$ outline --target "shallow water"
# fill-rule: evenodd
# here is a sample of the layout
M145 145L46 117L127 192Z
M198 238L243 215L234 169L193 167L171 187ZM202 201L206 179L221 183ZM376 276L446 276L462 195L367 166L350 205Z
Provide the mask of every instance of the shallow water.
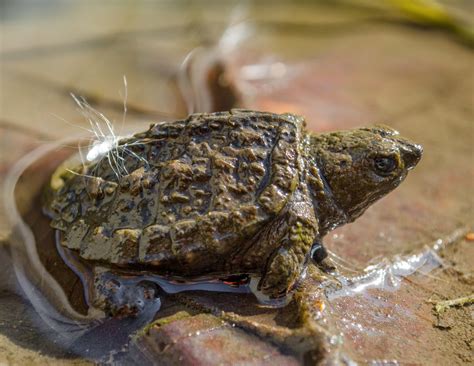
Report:
M278 300L270 299L257 290L258 277L220 279L172 280L145 272L135 274L124 272L120 281L122 286L135 286L144 281L149 281L158 285L160 290L157 298L146 305L137 317L117 319L106 318L105 314L91 306L89 299L93 268L60 244L60 234L49 227L49 219L42 212L41 204L43 187L61 160L57 160L58 156L66 157L72 152L61 147L71 141L65 141L42 147L24 157L11 172L6 183L6 204L13 231L11 251L15 273L21 289L45 325L53 329L55 333L51 341L63 348L69 353L101 361L110 360L111 354L121 355L130 341L128 337L151 322L158 315L162 302L167 300L167 295L183 292L198 291L223 293L254 294L256 306L260 304L273 308L283 307L291 300L291 296ZM26 187L31 180L41 170L41 185L28 199L24 195ZM33 205L25 212L19 212L18 200L29 199ZM98 342L103 335L112 332L111 342ZM81 286L76 286L79 278Z
M327 237L326 242L337 270L330 276L319 273L311 265L295 300L286 306L274 308L260 305L266 300L250 293L256 282L236 288L222 283L177 284L155 278L166 290L148 312L136 319L105 319L101 313L91 310L83 286L89 280L79 278L57 254L54 235L46 218L40 214L40 182L47 182L50 173L71 151L44 146L20 161L7 182L6 202L14 230L11 255L2 250L0 260L10 266L12 257L20 287L11 274L0 272L0 285L9 292L5 298L4 317L11 325L7 334L19 344L61 357L78 355L93 360L109 361L146 359L149 364L163 349L144 346L158 345L164 340L137 331L152 320L159 307L158 318L185 311L191 315L178 324L190 335L177 340L168 335L166 346L175 354L204 356L207 350L213 350L214 359L235 348L246 349L262 340L266 342L261 348L273 360L282 353L299 362L316 349L326 349L319 354L339 362L381 365L447 363L456 351L467 360L465 350L468 331L469 309L459 308L448 315L453 318L464 313L459 322L443 321L432 310L431 298L442 299L464 295L471 290L467 267L459 269L463 253L470 253L459 227L470 221L469 176L472 130L466 127L472 116L468 111L466 96L471 95L464 79L469 70L470 56L438 35L393 26L383 27L380 22L369 25L364 13L339 14L332 9L324 8L315 14L302 9L299 17L312 16L300 29L296 20L289 33L278 27L286 9L277 20L264 20L264 28L249 22L231 25L215 44L192 51L181 65L177 83L185 103L181 105L146 88L142 94L131 94L132 112L170 107L169 116L194 111L227 109L235 105L281 112L290 111L306 115L310 129L321 131L384 121L426 145L426 156L415 172L399 190L372 209L352 226ZM146 60L128 65L129 69L144 70L142 78L128 81L144 85L159 68L155 61L168 57L169 47L160 50L159 42L141 40L146 46ZM293 335L315 325L318 330L310 335L317 341L302 348L282 340L280 332ZM198 326L192 321L206 312L223 321L226 334L219 338L219 325ZM120 61L124 49L119 48L104 56L105 67L96 69L92 79ZM111 70L109 79L103 78L106 92L120 88L121 70ZM206 334L223 341L234 340L215 350L205 341ZM48 65L34 58L42 74L48 78ZM48 112L60 110L67 100L48 106ZM236 343L250 334L259 334L243 346ZM174 322L160 328L159 334L176 329ZM16 186L14 181L28 164L27 174ZM86 69L99 58L95 53L81 74L87 77ZM222 312L238 314L241 318L222 318ZM462 249L456 264L451 261L460 245ZM314 15L323 17L323 24L314 23ZM122 99L117 98L115 106L119 115ZM48 119L32 118L30 110L26 120L42 121ZM444 240L453 245L439 246L437 240ZM130 333L136 335L127 351ZM275 343L277 350L264 347ZM362 22L353 28L355 18ZM195 345L197 350L194 354L189 345ZM73 58L81 58L82 49ZM30 89L31 79L24 91ZM449 97L441 89L450 91Z
M9 177L7 184L7 203L14 230L11 251L16 276L21 289L42 321L37 327L47 326L55 331L49 335L51 341L71 354L101 361L126 359L131 336L148 324L158 315L161 305L170 300L169 295L184 292L202 292L202 296L212 298L212 293L228 292L243 295L253 293L258 300L251 306L258 308L260 304L276 307L288 305L291 298L279 303L264 298L256 289L257 278L251 278L239 286L225 283L221 280L205 280L183 283L144 273L138 276L126 276L121 280L123 285L133 285L143 281L150 281L159 285L161 290L158 297L137 317L114 319L105 317L103 313L89 306L88 289L92 269L63 247L48 224L48 220L42 213L38 213L38 206L34 205L25 212L20 212L16 198L22 196L27 183L41 170L43 179L47 179L60 161L50 162L71 152L62 152L60 147L52 145L33 152L20 161ZM329 258L337 269L314 284L326 294L321 300L320 311L313 314L314 320L326 325L329 336L329 343L338 349L347 336L359 338L378 339L383 333L378 324L393 322L393 317L409 319L414 314L402 304L392 304L385 299L406 286L406 279L413 276L428 276L435 270L443 267L443 261L438 254L440 250L456 241L465 234L466 229L460 229L444 240L439 239L419 252L390 259L386 258L360 271L348 268L346 263L331 252ZM361 313L346 314L347 301L358 303ZM28 199L38 203L41 198L41 188ZM389 316L380 316L381 309L391 309ZM103 342L102 336L113 333L114 337L108 337L109 342ZM63 262L60 270L54 261L58 259ZM384 364L382 359L373 364ZM369 307L375 311L366 312ZM80 285L75 284L78 277ZM50 266L48 271L45 264Z
M30 197L24 195L32 178L45 182L60 161L56 161L57 156L65 156L70 152L52 145L33 152L20 161L9 177L7 183L7 206L13 229L11 253L17 279L21 290L42 320L34 323L35 332L51 328L44 343L51 342L69 355L77 355L97 361L118 362L140 357L140 346L130 338L159 315L162 304L169 305L175 302L169 295L189 291L189 296L206 297L212 302L214 294L228 292L243 296L253 293L254 300L250 308L258 309L261 304L273 307L286 306L291 299L279 304L269 301L255 290L258 279L252 278L239 286L227 284L220 280L181 283L145 273L136 277L125 277L122 281L129 285L148 280L158 284L161 289L158 297L137 317L115 319L105 317L103 313L89 306L87 290L92 269L60 245L48 223L48 218L38 210L41 197L41 188L29 193ZM340 350L350 339L368 342L377 342L388 335L382 324L389 326L396 321L403 323L410 319L415 320L417 316L412 307L395 299L406 291L409 279L430 276L435 271L443 268L444 264L438 253L465 235L466 229L462 227L444 239L438 239L420 251L411 254L382 259L362 270L357 269L333 253L329 252L329 261L337 269L317 281L310 276L310 281L318 290L305 289L305 301L317 305L311 319L326 329L328 341L338 358L349 361L350 357ZM372 360L373 365L396 364L397 360ZM17 205L25 199L36 204L22 208ZM133 355L127 351L132 344ZM323 290L324 296L314 295ZM59 259L63 264L56 263Z
M142 273L138 276L126 276L120 279L122 286L134 286L143 281L149 281L158 285L160 290L157 298L146 305L137 317L118 319L107 318L105 314L91 306L90 295L93 269L59 244L60 239L49 226L49 220L42 212L43 191L55 169L67 159L66 167L81 163L84 156L88 158L100 145L96 142L89 142L89 135L70 138L42 146L23 157L11 170L5 183L5 205L12 232L11 239L11 256L19 288L17 292L25 296L41 319L36 326L40 329L46 327L54 330L43 343L51 342L65 350L65 354L77 355L99 361L112 361L126 350L132 334L151 322L159 312L161 305L169 295L184 292L196 291L245 294L253 294L255 306L261 305L270 308L283 307L291 301L291 295L279 300L270 299L257 290L258 277L251 276L240 284L230 283L224 279L199 279L191 281L170 280L150 273ZM233 49L250 34L247 30L248 26L243 23L226 31L217 46L192 50L182 63L178 80L189 113L199 111L228 110L237 104L237 97L232 86L222 84L222 52ZM96 138L107 139L101 133L110 126L91 127L98 132ZM114 335L105 343L101 337L110 333ZM83 101L79 101L79 108L84 109ZM113 146L116 136L110 136ZM34 189L30 187L32 181L36 182ZM121 133L126 135L122 124Z

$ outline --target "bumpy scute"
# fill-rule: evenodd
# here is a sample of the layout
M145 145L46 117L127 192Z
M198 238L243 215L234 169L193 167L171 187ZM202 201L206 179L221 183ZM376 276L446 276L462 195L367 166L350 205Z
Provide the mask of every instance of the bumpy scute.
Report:
M242 244L245 237L252 238L259 230L282 210L296 188L301 172L300 160L303 120L291 115L279 115L250 111L234 110L230 112L192 115L185 120L152 125L148 131L123 140L114 152L129 174L118 176L106 159L84 167L78 175L67 174L63 177L64 183L54 194L50 207L53 218L52 226L65 233L63 246L79 251L82 258L121 266L133 264L167 268L183 265L187 273L202 272L201 263L209 265L209 256L222 257L239 250L234 246Z

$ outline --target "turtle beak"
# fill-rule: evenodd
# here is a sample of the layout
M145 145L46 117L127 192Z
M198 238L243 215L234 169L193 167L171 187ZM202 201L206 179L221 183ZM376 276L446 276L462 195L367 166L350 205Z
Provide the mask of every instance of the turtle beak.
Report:
M401 153L405 166L408 170L412 169L417 165L421 158L423 153L423 149L421 145L412 143L409 143L404 141L403 146L401 149Z

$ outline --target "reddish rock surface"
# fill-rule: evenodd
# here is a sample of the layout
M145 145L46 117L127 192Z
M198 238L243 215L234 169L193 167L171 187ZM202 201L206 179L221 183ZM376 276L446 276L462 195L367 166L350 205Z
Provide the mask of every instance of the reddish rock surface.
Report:
M295 112L306 116L310 130L323 131L377 123L388 124L424 146L424 158L399 189L370 208L360 219L329 234L325 241L340 276L325 278L313 266L294 299L286 308L274 309L260 306L252 295L197 292L167 296L154 324L135 334L125 360L154 362L159 358L163 364L296 364L352 360L360 363L439 364L463 365L472 363L472 306L468 304L436 313L432 302L468 296L474 292L472 261L474 248L467 233L474 230L474 131L473 127L474 53L450 33L406 26L400 14L375 7L287 4L283 2L268 7L260 4L247 8L249 22L219 38L230 23L226 14L242 12L229 3L205 8L168 4L114 5L46 7L47 13L33 7L10 14L10 22L2 20L0 142L2 180L10 167L28 151L51 140L78 134L88 125L80 116L67 93L85 94L94 106L120 123L122 117L123 89L122 75L126 74L129 88L127 129L145 129L148 122L185 116L187 108L179 85L180 65L191 48L204 45L207 61L219 59L224 68L217 78L205 62L199 65L212 79L214 93L236 91L236 97L214 98L214 102L238 100L241 106L278 112ZM12 343L57 357L72 356L65 350L61 353L51 330L38 330L37 316L15 288L7 242L3 239L0 256L5 271L0 278L0 333L8 336L8 343L0 337L0 362L20 363L32 355ZM78 280L61 265L43 221L38 221L38 200L34 201L54 164L54 153L34 170L21 182L21 208L36 225L42 258L69 296L79 298ZM402 271L398 266L422 252L428 261L411 263L412 273ZM0 239L8 236L7 211L0 211ZM438 245L445 244L435 255L424 248ZM243 37L237 47L228 47L238 37ZM352 290L365 283L367 288L359 293ZM42 357L42 363L59 361ZM78 355L89 358L87 351Z

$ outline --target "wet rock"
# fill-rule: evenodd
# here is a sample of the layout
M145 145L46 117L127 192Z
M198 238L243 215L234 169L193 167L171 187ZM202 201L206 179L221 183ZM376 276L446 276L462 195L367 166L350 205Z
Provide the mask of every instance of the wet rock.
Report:
M472 83L464 80L472 71L472 53L461 45L457 45L433 34L422 34L409 29L380 26L381 33L354 33L338 40L332 40L330 46L305 57L305 61L284 63L286 73L282 76L250 83L241 72L237 82L249 107L301 113L307 117L309 128L319 131L350 125L355 126L371 121L390 125L424 145L425 154L416 171L397 192L391 194L373 206L355 223L338 229L325 240L331 261L339 271L349 278L369 275L371 266L394 260L402 253L420 254L425 246L446 245L446 238L461 227L470 226L474 223L473 170L465 168L472 165L473 152L471 119L474 114L466 95L473 95ZM471 257L472 248L468 241L457 238L439 254L442 258L440 266L426 272L415 271L407 276L388 279L378 288L367 289L360 283L357 292L321 303L312 296L320 285L320 278L308 275L302 297L313 318L324 317L331 325L334 336L340 331L343 352L354 361L362 363L390 360L428 364L452 363L461 364L469 359L470 318L464 315L465 308L454 311L466 324L444 316L438 319L432 312L431 297L436 294L443 299L464 296L472 291L472 266L464 259ZM237 71L243 65L258 65L261 70L269 70L273 66L255 55L253 61L248 60L250 52L228 60ZM331 293L342 284L328 283L327 291ZM453 53L459 56L459 63L450 62ZM286 60L285 53L273 56L278 60ZM391 279L400 283L395 291ZM452 85L448 93L443 85Z
M140 358L150 364L159 359L162 365L211 365L234 364L259 365L299 365L298 359L293 356L284 353L275 346L216 317L208 314L201 314L193 316L181 314L170 319L162 319L152 325L141 335L136 338L131 353L138 352Z
M277 112L294 112L306 115L312 129L320 131L358 125L373 121L389 124L425 146L425 155L417 170L398 191L370 209L364 217L328 238L329 256L347 277L363 275L366 267L403 253L417 253L425 245L442 238L460 226L473 224L472 117L472 52L437 33L381 23L379 13L362 13L326 7L315 13L297 4L291 13L283 2L268 12L266 7L256 15L267 23L244 46L254 50L247 53L243 46L229 56L226 72L233 67L236 72L231 84L237 86L245 106ZM5 53L1 63L6 62L2 90L8 101L2 111L2 173L30 147L30 136L46 132L58 137L73 134L78 130L49 115L53 112L76 124L80 122L67 97L67 92L78 88L100 97L122 88L120 76L125 72L134 85L130 100L141 112L163 110L184 115L184 106L177 102L167 80L180 61L196 41L178 37L191 32L182 26L184 7L173 8L163 20L174 38L161 39L162 29L156 30L156 12L137 12L132 25L122 21L125 7L108 7L96 12L87 5L67 16L56 17L52 25L27 16L25 32L16 32L5 26ZM283 311L257 309L250 298L200 293L201 303L220 309L237 312L248 321L257 321L273 334L275 324L288 330L298 328L302 317L327 327L345 356L361 363L385 362L462 365L472 363L472 307L451 309L439 322L445 328L440 330L429 299L451 299L471 293L473 284L472 242L458 241L441 253L444 265L429 273L411 275L402 279L398 291L372 289L352 297L341 297L329 303L317 292L322 281L317 272L311 272L303 284L299 307L293 302ZM139 338L138 349L150 350L146 357L162 353L154 339L164 339L175 352L189 361L198 351L197 345L207 345L210 340L203 335L188 338L176 328L178 324L186 329L205 328L227 347L215 351L214 358L225 360L227 348L236 361L245 355L235 353L235 345L255 347L257 355L270 354L285 362L293 362L292 358L260 338L221 323L217 316L201 315L195 306L192 315L157 326ZM39 253L69 297L82 301L82 311L86 311L80 281L52 254L54 246ZM242 83L243 63L254 67L247 70L262 70L262 55L276 54L271 75L284 76L272 81L264 80ZM25 360L14 344L4 342L0 338L1 364L4 354L12 355L6 362L28 363L39 358L35 353ZM33 172L23 191L22 202L39 207L39 203L28 200L37 189L45 171L41 169ZM199 14L206 26L191 29L206 29L219 19L222 9L217 6ZM86 21L85 32L57 32L58 27L75 27L76 20ZM122 98L117 96L108 105L121 118ZM173 313L190 307L177 301L167 310ZM36 214L28 217L39 228L47 224ZM27 33L36 34L39 28L45 37L24 37ZM42 243L50 241L48 234L39 238ZM193 9L190 22L198 22ZM370 16L378 17L378 22L369 23ZM276 33L265 32L269 25ZM135 57L135 52L143 53L144 57ZM291 14L291 24L284 21Z

